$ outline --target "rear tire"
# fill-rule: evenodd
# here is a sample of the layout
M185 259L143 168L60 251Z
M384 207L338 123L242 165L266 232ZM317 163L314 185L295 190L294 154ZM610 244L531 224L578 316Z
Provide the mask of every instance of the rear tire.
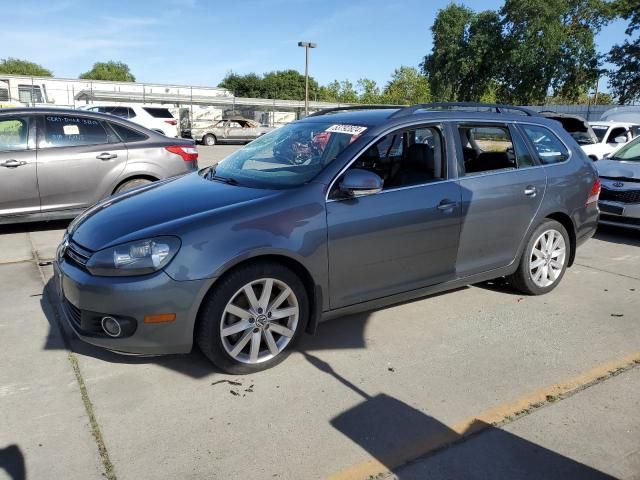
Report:
M135 178L137 179L132 179L124 182L118 186L114 192L116 194L124 192L140 186L152 183L152 180L147 178Z
M203 144L207 146L212 146L216 145L217 141L215 136L212 134L206 134L203 138Z
M545 219L533 232L528 241L516 272L507 279L513 287L525 294L532 295L540 295L550 292L559 284L567 268L571 252L571 248L569 236L563 225L553 219Z
M304 330L309 316L309 305L307 293L301 279L292 271L279 263L262 261L242 266L233 270L216 283L204 300L200 310L195 340L206 357L221 369L230 374L249 374L270 368L285 360ZM246 293L249 289L253 294L253 300Z

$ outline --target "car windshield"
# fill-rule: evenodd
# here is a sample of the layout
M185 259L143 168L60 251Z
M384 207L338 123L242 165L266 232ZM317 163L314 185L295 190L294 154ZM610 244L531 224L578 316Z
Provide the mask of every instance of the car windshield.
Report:
M640 136L620 149L611 156L608 158L612 160L627 161L640 161Z
M606 133L608 129L608 127L602 126L592 126L592 130L593 130L598 140L598 142L602 142Z
M328 122L293 122L260 137L218 163L215 169L207 173L210 178L234 184L257 188L284 188L298 186L308 182L313 178L338 156L344 149L359 138L367 128L366 126L339 124Z

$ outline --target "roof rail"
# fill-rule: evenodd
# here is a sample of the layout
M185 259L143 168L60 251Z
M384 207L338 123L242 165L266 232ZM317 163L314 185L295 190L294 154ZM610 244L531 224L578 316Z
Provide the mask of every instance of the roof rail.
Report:
M396 105L368 104L370 105L352 105L348 106L323 109L310 114L305 118L320 116L331 113L335 112L344 111L361 110L376 109L384 109L403 108L406 106Z
M408 116L419 110L440 110L461 108L481 108L485 109L488 108L495 109L496 113L508 113L505 111L516 111L531 116L538 116L538 113L528 108L501 104L471 102L437 102L435 103L430 103L418 104L406 107L392 114L389 118Z

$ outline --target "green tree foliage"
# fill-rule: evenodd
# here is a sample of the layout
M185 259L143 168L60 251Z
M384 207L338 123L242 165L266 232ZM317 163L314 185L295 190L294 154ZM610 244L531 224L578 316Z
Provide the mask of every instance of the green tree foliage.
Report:
M291 100L304 100L305 92L305 77L296 70L285 70L269 72L261 76L254 73L239 75L232 72L228 73L218 86L232 91L235 96L241 97L264 98L273 98ZM313 100L319 87L315 79L309 76L309 97Z
M606 59L617 68L609 70L609 85L613 93L618 97L619 103L623 104L640 99L640 34L640 7L637 0L618 0L613 5L614 13L628 21L628 26L625 31L626 35L630 37L621 45L614 45Z
M375 81L370 79L362 78L357 81L357 89L359 93L359 102L365 104L378 104L383 103L383 100L380 89Z
M422 67L429 80L434 99L446 101L474 101L491 99L510 103L529 104L543 103L550 92L574 102L594 83L599 73L599 58L595 47L594 36L610 18L610 5L603 0L506 0L501 10L476 13L462 5L451 4L439 11L432 27L433 49L425 58ZM633 2L638 0L617 0Z
M80 75L79 78L83 79L112 81L135 82L135 77L130 71L129 66L122 62L111 61L94 63L92 69Z
M327 85L319 88L318 93L318 100L327 102L348 103L359 103L360 99L357 92L351 82L347 80L341 81L335 80Z
M496 74L496 68L501 56L501 19L495 11L474 12L462 5L451 4L439 12L432 27L433 41L432 53L426 56L422 64L422 69L429 79L432 94L436 99L444 101L478 101L488 90Z
M594 84L598 76L599 59L595 47L594 36L609 18L607 5L599 0L507 0L500 11L503 27L503 53L500 63L502 67L499 77L501 86L500 95L505 101L526 104L543 103L551 90L558 95L575 101L585 89Z
M20 59L12 58L8 58L0 60L0 73L4 74L25 75L29 76L52 77L53 73L49 70L35 63Z
M431 96L429 82L425 76L421 74L417 68L402 66L395 70L390 81L386 85L384 91L384 103L397 104L406 104L425 103L431 101Z

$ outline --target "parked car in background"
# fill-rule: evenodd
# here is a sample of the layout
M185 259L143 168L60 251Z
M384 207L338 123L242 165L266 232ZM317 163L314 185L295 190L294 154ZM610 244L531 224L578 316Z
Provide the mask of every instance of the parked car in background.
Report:
M598 140L596 144L583 147L588 156L594 160L600 160L604 158L639 135L640 135L640 125L627 122L617 122L613 121L607 122L602 121L598 122L589 122Z
M614 122L625 122L637 124L640 124L640 104L635 106L616 106L604 112L601 116L600 121Z
M113 115L123 118L169 137L179 137L179 131L178 122L171 113L168 108L159 106L151 106L135 104L120 104L83 106L78 108L85 110Z
M636 229L640 231L640 137L636 137L633 141L623 146L605 159L596 163L602 185L602 190L599 202L601 212L600 223Z
M191 137L195 140L204 144L210 146L220 143L247 143L273 130L273 128L261 126L258 122L249 119L241 118L230 118L216 121L211 124L204 127L191 127Z
M133 354L187 353L196 342L208 358L229 373L246 374L273 366L284 359L303 332L314 332L320 320L367 310L504 276L514 288L531 295L547 294L557 286L574 259L576 248L592 236L597 226L600 185L594 165L560 125L524 108L491 105L495 112L443 111L440 104L398 108L348 107L316 113L264 135L216 165L171 181L157 183L98 204L71 223L57 252L54 271L66 319L82 340L111 350Z
M170 138L115 116L71 109L37 108L0 109L0 223L57 218L71 218L101 199L157 180L179 175L197 170L197 150L192 140Z

